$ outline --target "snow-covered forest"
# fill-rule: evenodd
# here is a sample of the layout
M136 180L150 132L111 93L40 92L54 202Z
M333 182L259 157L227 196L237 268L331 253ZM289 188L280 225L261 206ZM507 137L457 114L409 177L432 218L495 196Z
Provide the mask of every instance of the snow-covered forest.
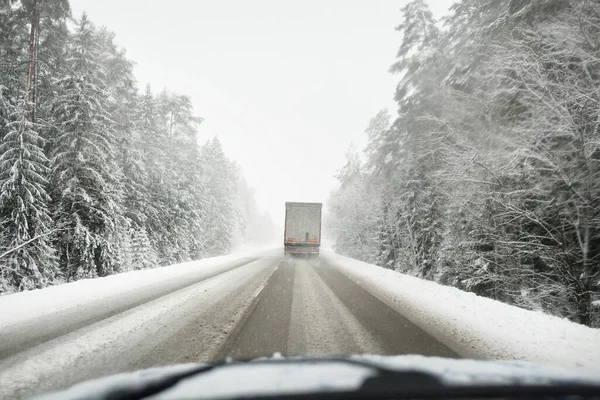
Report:
M425 0L413 0L403 8L400 24L401 45L390 71L400 77L395 96L398 108L394 116L385 110L375 115L367 129L368 144L364 150L350 149L337 177L341 186L330 197L329 229L334 232L338 252L399 271L443 283L528 309L541 310L591 326L600 326L600 126L600 1L590 0L459 0L444 19L436 22Z
M113 34L105 28L97 27L84 15L78 18L71 17L68 0L0 0L0 294L42 287L61 282L107 275L123 271L146 268L227 253L234 246L245 240L259 245L270 239L264 233L274 226L268 215L259 212L252 189L241 178L239 169L226 156L218 139L203 138L199 132L200 118L195 115L190 97L165 91L154 93L149 87L139 92L133 73L132 63L115 43Z

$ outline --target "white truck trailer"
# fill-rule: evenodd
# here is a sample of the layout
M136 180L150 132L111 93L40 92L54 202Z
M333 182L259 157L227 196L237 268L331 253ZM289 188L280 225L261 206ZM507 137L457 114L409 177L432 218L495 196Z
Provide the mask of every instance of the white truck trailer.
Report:
M322 203L317 203L286 202L286 208L284 234L284 255L299 255L318 256L319 254L321 239L321 225Z

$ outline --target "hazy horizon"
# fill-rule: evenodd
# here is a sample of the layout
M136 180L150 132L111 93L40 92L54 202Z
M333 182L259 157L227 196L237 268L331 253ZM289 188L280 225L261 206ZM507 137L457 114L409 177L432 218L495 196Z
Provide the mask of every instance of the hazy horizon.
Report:
M395 114L393 96L396 78L388 72L402 38L395 28L401 21L400 9L407 1L380 0L375 2L338 0L328 2L263 0L250 2L228 1L175 1L166 9L163 3L150 1L136 2L73 0L71 4L74 17L78 17L85 11L95 24L105 26L116 35L115 42L126 50L128 57L135 62L134 73L141 88L148 84L157 92L165 89L192 97L196 114L204 118L199 133L202 142L218 135L228 156L239 165L245 178L256 191L256 198L261 208L269 212L277 225L282 226L285 201L325 202L336 183L334 175L343 164L345 151L352 142L361 148L366 140L364 133L369 121L380 109L387 108ZM432 9L440 17L447 9L451 2L431 0Z

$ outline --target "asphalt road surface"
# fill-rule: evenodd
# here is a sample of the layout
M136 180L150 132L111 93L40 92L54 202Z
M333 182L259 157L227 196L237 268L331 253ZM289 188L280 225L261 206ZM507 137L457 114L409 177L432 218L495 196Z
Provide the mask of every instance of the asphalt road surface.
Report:
M285 356L304 355L315 356L365 353L374 354L415 354L456 357L455 353L416 326L339 272L329 267L325 261L288 259L281 262L251 310L219 351L217 358L231 357L235 359L248 359L279 353Z
M326 257L312 260L285 258L274 252L259 259L247 258L226 264L215 273L198 273L188 280L169 281L94 304L6 328L0 332L0 398L16 398L63 388L80 381L114 373L176 363L221 361L227 358L248 359L280 353L285 356L302 355L314 356L356 354L416 354L451 357L458 355L372 295L362 287L328 264Z

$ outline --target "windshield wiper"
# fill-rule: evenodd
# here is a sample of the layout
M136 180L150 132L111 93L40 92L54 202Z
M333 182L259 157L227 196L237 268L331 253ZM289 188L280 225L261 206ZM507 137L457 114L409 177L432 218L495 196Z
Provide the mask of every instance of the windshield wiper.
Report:
M146 382L143 386L135 385L118 387L111 390L107 390L99 396L95 396L96 399L103 400L134 400L143 399L162 392L171 388L181 381L194 376L214 369L217 366L204 364L183 372L169 375L162 378L156 378L151 381Z
M600 398L600 385L561 383L544 385L538 384L496 384L450 385L442 383L439 379L432 375L426 373L413 371L397 371L376 367L377 374L366 379L361 387L346 398L357 399L392 399L396 398L427 399L435 398L452 399L483 398L488 399L501 398L505 399L520 398L563 398L573 396L580 396L584 398ZM326 396L318 398L325 399Z

